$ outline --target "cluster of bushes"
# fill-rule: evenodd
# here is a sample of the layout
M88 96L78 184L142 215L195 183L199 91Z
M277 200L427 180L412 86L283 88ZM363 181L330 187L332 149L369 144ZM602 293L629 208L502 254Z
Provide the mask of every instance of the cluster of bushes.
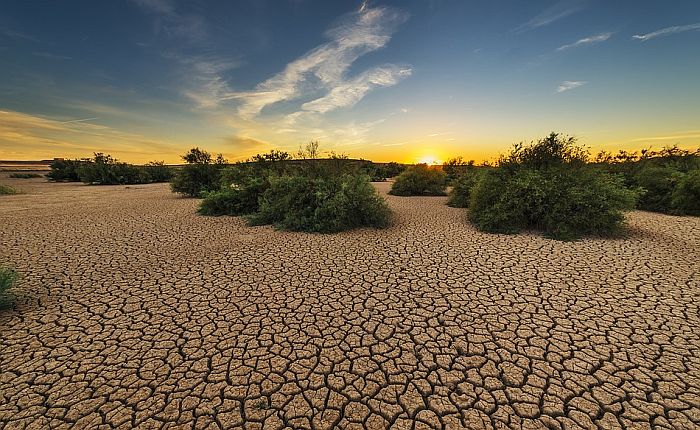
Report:
M12 303L12 295L10 289L15 285L19 278L19 275L15 271L8 267L0 266L0 310L9 307Z
M393 195L402 196L442 196L446 194L447 182L447 175L438 167L431 167L425 164L418 164L407 169L396 178L389 193Z
M682 150L675 146L665 148L660 151L644 150L639 153L629 153L622 150L615 156L602 151L596 158L595 163L600 169L621 176L628 187L638 189L641 194L637 207L643 210L679 215L691 215L700 216L700 150L696 151Z
M18 193L18 191L14 188L10 186L6 185L0 184L0 195L13 195Z
M618 233L624 225L624 211L634 208L638 193L626 187L622 179L587 165L588 151L576 145L575 139L554 133L528 146L517 144L510 154L501 157L493 168L457 180L455 187L460 187L460 206L464 206L464 196L469 196L469 218L476 227L482 231L502 233L514 233L530 229L542 231L548 236L562 240L573 240L585 235L608 235Z
M370 177L373 182L381 182L385 181L389 178L392 178L398 176L406 170L406 166L395 162L384 163L384 164L370 162L366 162L360 169L359 172Z
M384 228L389 224L390 212L387 204L371 185L369 176L357 172L343 173L348 164L323 163L309 157L299 164L284 163L290 159L283 153L278 152L257 156L252 160L222 169L220 189L206 193L199 209L199 214L215 216L225 215L236 216L245 215L250 225L262 225L271 224L278 228L286 230L325 233L332 233L362 227Z
M41 178L42 176L41 174L31 173L13 173L8 176L11 178L20 179L24 179Z
M169 181L172 176L172 169L160 161L150 162L145 165L141 166L120 162L109 155L101 153L95 153L93 158L88 158L68 160L58 159L53 161L50 166L51 170L46 176L53 181L83 182L89 184L110 185L137 184L163 182Z

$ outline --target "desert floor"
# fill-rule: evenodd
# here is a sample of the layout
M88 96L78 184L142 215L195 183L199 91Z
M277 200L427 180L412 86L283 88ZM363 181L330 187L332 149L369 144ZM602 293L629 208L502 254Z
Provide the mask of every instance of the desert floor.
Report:
M0 428L270 428L665 428L688 429L700 427L700 219L631 212L629 236L623 239L589 239L567 244L528 234L514 236L481 234L466 222L465 210L446 207L444 198L387 198L394 212L393 226L386 230L361 230L329 236L275 231L269 227L246 227L242 219L197 217L197 201L171 195L167 185L101 187L0 178L3 183L19 186L26 194L0 197L0 260L16 266L22 274L16 309L0 311Z

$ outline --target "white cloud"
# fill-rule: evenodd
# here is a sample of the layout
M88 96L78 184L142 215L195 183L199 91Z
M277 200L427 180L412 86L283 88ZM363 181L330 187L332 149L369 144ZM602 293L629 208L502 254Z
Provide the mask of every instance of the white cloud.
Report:
M409 76L412 72L410 68L402 68L392 65L375 68L365 72L347 81L341 82L331 89L329 93L322 97L306 103L302 104L302 110L320 113L325 113L341 107L349 107L354 105L362 99L368 92L377 87L391 86L397 84L401 78Z
M552 6L546 9L526 23L515 29L516 32L521 32L537 28L548 25L554 22L567 17L583 9L586 6L587 0L561 0Z
M614 33L603 33L596 35L587 37L579 40L573 43L564 45L558 48L557 47L557 51L561 51L573 48L607 41Z
M664 28L660 30L645 34L641 35L634 35L633 39L645 41L658 37L670 35L679 33L684 32L696 30L700 30L700 22L695 24L686 25L680 26L676 26Z
M563 81L558 87L556 91L557 93L561 93L575 89L587 84L587 82L585 81Z
M386 66L365 72L354 78L346 79L345 74L350 67L359 57L384 47L389 41L396 27L407 19L407 14L390 8L378 8L370 9L365 6L362 11L349 14L342 19L341 23L326 33L329 41L313 49L287 65L284 70L271 78L258 84L252 91L230 93L225 99L237 99L241 101L238 111L241 116L249 119L260 114L264 108L277 102L293 100L316 91L326 91L327 95L305 104L304 111L327 112L337 107L350 106L360 100L372 87L392 85L398 82L398 77L408 76L411 70L407 68L399 69L395 66Z

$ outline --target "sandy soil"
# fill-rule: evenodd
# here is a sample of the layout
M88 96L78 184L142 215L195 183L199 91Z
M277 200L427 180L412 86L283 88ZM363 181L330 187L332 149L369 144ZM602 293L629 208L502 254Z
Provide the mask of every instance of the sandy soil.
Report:
M445 198L388 198L395 215L391 229L362 230L330 236L280 232L268 227L248 227L238 218L208 218L195 215L197 201L175 197L165 185L97 187L0 178L27 194L0 197L0 260L13 264L23 273L17 309L0 312L0 428L272 428L641 428L698 429L700 419L700 220L638 212L630 214L631 235L624 239L589 239L567 244L532 235L505 236L479 233L465 221L465 211L444 206Z

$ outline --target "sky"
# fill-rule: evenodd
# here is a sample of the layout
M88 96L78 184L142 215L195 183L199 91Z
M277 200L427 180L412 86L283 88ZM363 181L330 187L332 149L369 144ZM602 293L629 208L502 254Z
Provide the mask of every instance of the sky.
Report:
M700 0L237 0L71 0L65 1L3 0L0 11L0 160L26 160L89 156L98 150L135 164L158 159L175 164L188 148L196 146L238 161L275 148L293 153L310 140L319 140L321 150L377 161L438 161L457 156L479 161L493 159L519 141L531 141L554 131L574 135L593 152L658 148L676 144L685 148L700 148Z

